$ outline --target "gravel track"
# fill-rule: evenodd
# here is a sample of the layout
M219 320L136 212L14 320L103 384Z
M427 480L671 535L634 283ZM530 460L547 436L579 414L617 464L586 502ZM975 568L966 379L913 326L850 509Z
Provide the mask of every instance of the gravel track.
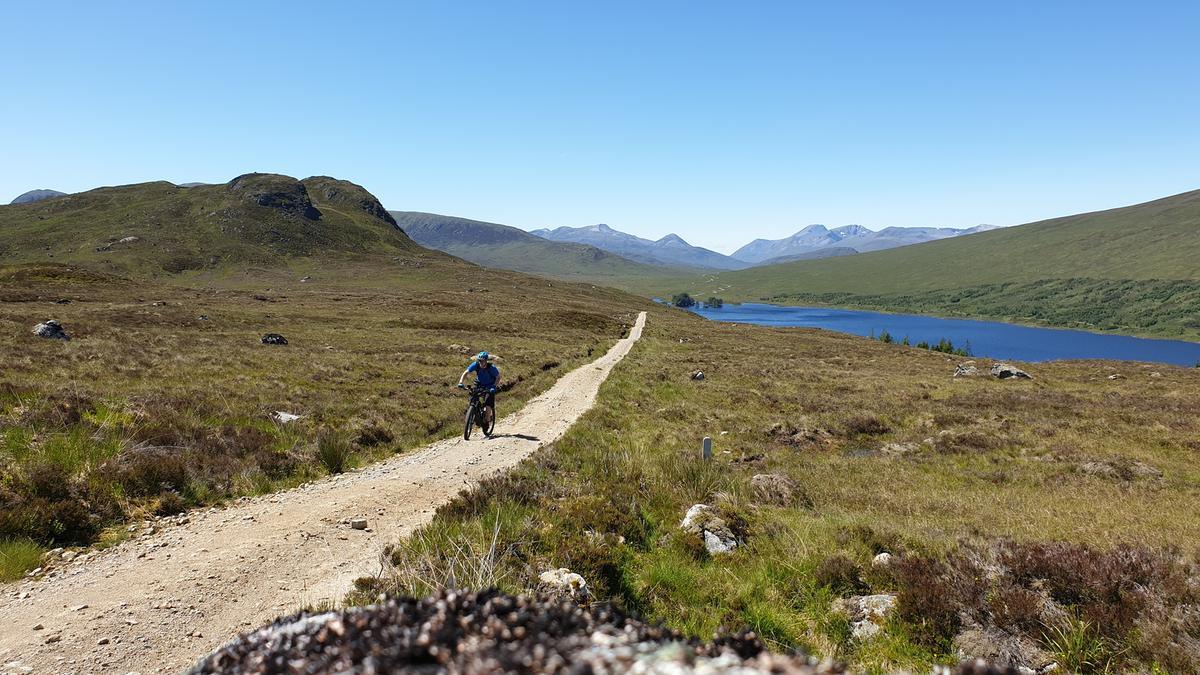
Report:
M382 547L408 535L431 519L435 509L487 475L512 466L542 446L558 439L594 403L600 385L640 337L647 313L641 312L629 334L600 358L563 376L551 389L527 403L523 409L498 421L493 439L448 439L351 473L330 477L289 491L238 502L226 508L195 511L82 561L62 566L53 578L0 585L0 673L179 672L233 636L305 607L342 598L355 578L378 573ZM367 530L351 529L348 519L367 517Z

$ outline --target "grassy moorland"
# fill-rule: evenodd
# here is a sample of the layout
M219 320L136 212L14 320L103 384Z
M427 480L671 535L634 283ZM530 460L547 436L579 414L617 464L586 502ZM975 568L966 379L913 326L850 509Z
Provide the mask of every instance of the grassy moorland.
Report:
M714 293L728 300L848 306L958 316L986 317L1021 322L1161 336L1200 337L1200 281L1194 261L1200 253L1200 190L1133 206L1077 215L873 253L773 265L694 278L690 284L680 285L678 279L666 279L654 288L638 288L668 297L681 289L703 298Z
M620 338L644 301L620 292L485 269L414 245L367 192L343 181L250 175L220 186L181 188L164 183L108 188L29 205L0 207L6 235L0 260L0 576L17 577L38 560L31 552L48 546L102 544L122 537L122 522L149 513L168 513L297 484L455 434L465 401L453 385L471 353L485 348L498 354L505 382L500 413L513 409ZM69 343L34 337L34 324L53 317L74 337ZM287 346L260 345L264 333L285 335ZM291 424L272 421L274 410L304 416Z
M381 578L360 580L363 599L382 591L423 593L448 579L520 590L537 586L539 572L564 566L585 576L595 601L615 603L704 638L720 627L750 627L777 648L803 647L877 673L956 661L960 652L1013 662L1056 661L1066 670L1195 672L1200 665L1200 591L1196 564L1200 537L1200 487L1196 411L1200 403L1200 370L1085 360L1029 366L1035 380L1000 381L985 375L953 379L957 357L818 331L717 324L663 308L652 313L643 339L603 386L597 405L565 438L440 510L433 523L393 550L394 570ZM831 609L836 599L869 593L896 594L899 604L876 637L855 639L847 616ZM709 554L698 537L678 527L689 506L712 505L741 542L731 554ZM699 441L706 434L716 439L713 461L699 460ZM895 556L886 567L871 564L881 551ZM755 489L753 477L773 474L770 484Z

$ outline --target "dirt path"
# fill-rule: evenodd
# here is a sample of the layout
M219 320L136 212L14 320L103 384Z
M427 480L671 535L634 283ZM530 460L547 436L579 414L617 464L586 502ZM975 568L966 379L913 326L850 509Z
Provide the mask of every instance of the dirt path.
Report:
M431 518L436 507L488 474L512 466L541 446L560 438L581 414L592 406L601 383L639 338L647 315L642 311L629 335L598 360L566 374L548 391L529 402L522 410L498 421L493 439L445 440L353 473L328 478L287 492L240 502L227 508L193 512L177 524L144 534L74 565L52 579L0 586L0 673L177 672L234 635L307 605L343 597L356 577L377 573L381 547L410 533ZM368 530L352 530L345 519L368 517Z

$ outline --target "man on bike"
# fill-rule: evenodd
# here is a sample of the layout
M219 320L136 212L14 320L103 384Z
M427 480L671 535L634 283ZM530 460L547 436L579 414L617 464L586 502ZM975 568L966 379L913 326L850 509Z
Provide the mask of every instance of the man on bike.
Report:
M484 403L485 409L485 415L490 420L495 416L495 395L500 382L500 372L495 365L490 363L490 356L488 352L482 350L462 374L458 383L458 388L464 388L464 381L468 374L475 373L477 386L487 391L487 396Z

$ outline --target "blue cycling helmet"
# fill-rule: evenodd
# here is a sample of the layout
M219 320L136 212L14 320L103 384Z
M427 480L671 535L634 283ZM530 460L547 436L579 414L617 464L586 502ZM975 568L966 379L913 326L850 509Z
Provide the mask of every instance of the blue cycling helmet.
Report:
M489 360L490 356L488 352L482 351L475 357L477 361Z

